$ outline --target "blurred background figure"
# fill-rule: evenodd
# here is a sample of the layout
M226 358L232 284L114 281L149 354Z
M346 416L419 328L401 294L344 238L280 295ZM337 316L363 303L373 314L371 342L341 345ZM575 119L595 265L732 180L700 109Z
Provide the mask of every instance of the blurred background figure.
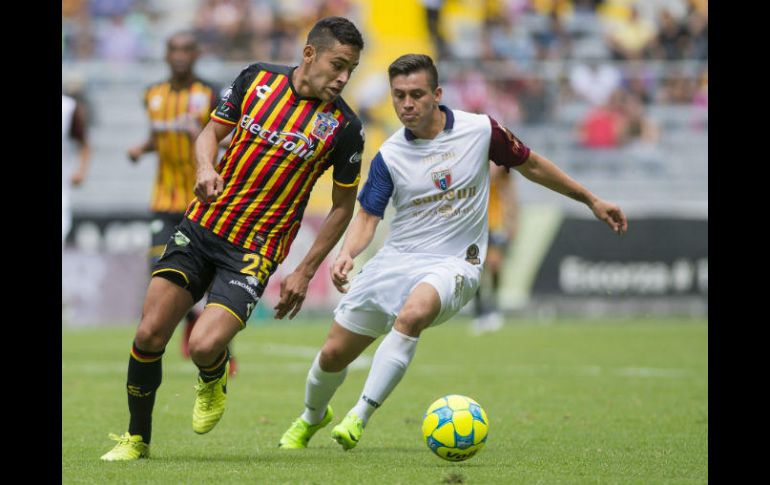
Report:
M86 109L83 102L72 96L62 94L62 249L64 248L66 239L70 231L72 224L71 188L81 186L86 176L90 160L90 147L87 134L87 126Z
M490 164L490 183L488 216L489 234L487 253L479 288L474 300L474 318L471 323L471 334L476 335L497 331L502 328L504 323L504 317L500 310L499 305L501 281L506 256L511 243L515 237L518 226L519 209L517 200L513 173L495 164Z

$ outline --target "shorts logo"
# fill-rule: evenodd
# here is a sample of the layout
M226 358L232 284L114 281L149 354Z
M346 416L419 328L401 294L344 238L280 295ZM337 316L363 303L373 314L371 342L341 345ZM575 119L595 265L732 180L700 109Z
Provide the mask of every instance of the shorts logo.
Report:
M255 286L259 286L259 283L256 277L252 276L248 276L247 275L246 280L249 285Z
M432 172L432 178L434 185L438 188L443 191L447 190L451 184L452 179L451 175L451 171L447 169L448 170L443 170Z
M464 277L465 276L457 274L459 275L455 275L455 281L454 298L458 298L461 295L464 288Z
M330 114L325 112L321 112L316 115L311 133L315 137L320 140L325 141L334 131L339 125L339 121Z
M362 153L360 152L355 152L349 159L349 163L354 164L360 163L362 158Z
M480 259L478 258L479 254L479 248L476 244L472 244L467 248L466 255L466 261L472 264L480 264Z
M174 241L176 245L181 246L185 246L189 244L191 240L180 231L177 231L174 235Z
M256 290L249 285L237 280L230 280L228 284L238 286L245 290L255 301L259 299L259 295Z

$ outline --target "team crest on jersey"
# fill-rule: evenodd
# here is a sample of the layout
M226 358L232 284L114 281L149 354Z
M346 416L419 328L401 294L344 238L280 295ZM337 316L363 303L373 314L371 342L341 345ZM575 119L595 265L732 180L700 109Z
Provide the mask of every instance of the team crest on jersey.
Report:
M339 125L339 121L330 114L325 112L321 112L316 115L311 133L315 137L324 142L334 131Z
M448 170L443 170L432 172L432 179L435 186L439 189L443 191L447 190L451 184L452 179L451 175L451 171L447 169Z

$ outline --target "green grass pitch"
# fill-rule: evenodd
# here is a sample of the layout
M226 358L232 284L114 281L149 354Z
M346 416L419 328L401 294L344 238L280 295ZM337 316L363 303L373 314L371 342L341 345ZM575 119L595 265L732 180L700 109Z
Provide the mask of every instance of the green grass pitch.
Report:
M62 329L62 483L210 484L453 484L699 484L708 482L708 323L704 320L649 319L635 320L560 320L548 325L519 320L510 321L500 332L479 337L469 337L467 320L458 318L424 333L409 371L384 406L375 413L357 448L345 453L329 436L332 425L318 432L307 450L283 451L276 448L279 437L302 409L306 372L328 329L328 319L251 325L236 337L233 350L239 361L239 374L229 382L227 410L217 428L203 436L196 435L190 427L196 371L193 364L181 358L177 331L165 353L163 382L156 399L151 459L128 463L102 463L98 457L113 447L107 433L125 433L128 422L125 379L133 326L86 329ZM427 406L437 398L450 393L465 394L479 401L489 415L490 429L486 447L469 462L447 463L431 453L421 439L420 425ZM360 394L368 369L366 358L353 367L331 403L335 411L334 426ZM379 340L365 353L370 359Z

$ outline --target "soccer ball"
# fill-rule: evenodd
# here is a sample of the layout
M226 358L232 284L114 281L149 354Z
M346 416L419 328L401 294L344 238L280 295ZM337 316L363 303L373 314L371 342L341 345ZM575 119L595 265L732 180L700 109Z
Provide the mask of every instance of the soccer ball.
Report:
M473 399L466 396L453 394L445 396L437 400L430 405L425 415L422 426L422 433L428 447L438 456L449 461L464 461L476 455L486 443L489 423L486 413L480 405Z

